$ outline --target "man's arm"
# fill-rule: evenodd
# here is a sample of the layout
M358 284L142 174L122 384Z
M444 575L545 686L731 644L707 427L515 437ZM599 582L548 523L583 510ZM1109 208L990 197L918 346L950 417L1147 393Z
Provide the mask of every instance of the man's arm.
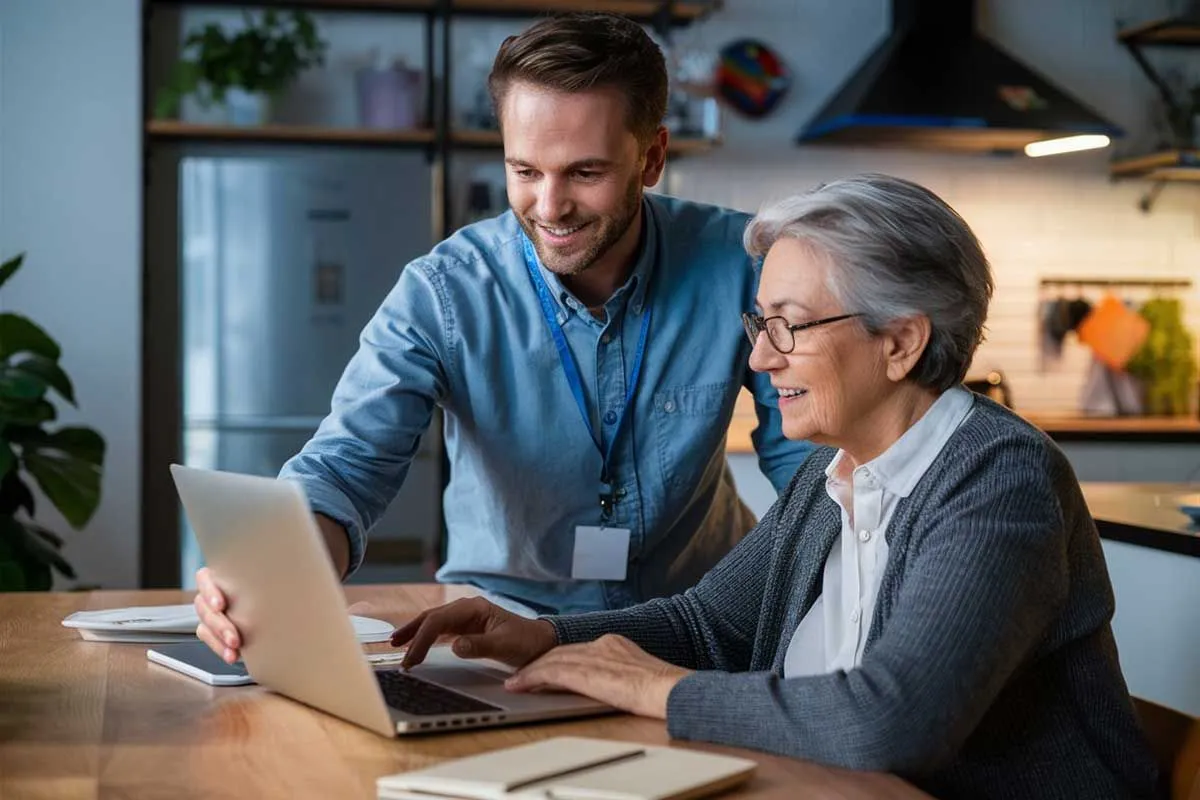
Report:
M348 534L345 528L327 516L317 513L315 517L319 528L331 557L337 575L340 581L348 576L350 559L350 542Z
M303 449L283 466L278 477L301 484L313 512L328 519L321 527L336 563L343 546L346 550L345 562L339 564L342 577L354 571L362 561L366 534L387 508L400 489L436 406L447 395L446 362L447 317L436 285L437 265L418 260L407 266L395 286L361 334L359 348L335 388L330 413Z

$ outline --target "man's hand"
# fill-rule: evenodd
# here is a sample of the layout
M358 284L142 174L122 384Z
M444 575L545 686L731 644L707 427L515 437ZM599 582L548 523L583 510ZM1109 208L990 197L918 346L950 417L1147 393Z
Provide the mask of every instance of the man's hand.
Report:
M481 598L466 598L424 612L394 632L391 641L394 646L409 644L401 665L405 670L422 662L433 644L443 635L456 636L452 644L452 651L461 658L488 658L520 668L557 645L557 636L552 625L546 620L530 620L502 609Z
M232 664L240 658L241 635L227 615L227 599L210 570L205 566L196 572L197 594L193 603L200 621L196 631L196 636L225 661ZM335 572L340 580L344 577L349 565L349 540L346 530L340 525L322 514L314 514L315 518L332 560Z
M588 643L556 647L509 678L505 686L512 691L533 691L545 688L565 689L585 695L631 713L665 720L669 693L680 680L690 675L691 671L653 657L623 636L610 634Z
M200 621L195 634L226 662L232 664L240 658L239 650L241 642L239 631L225 614L227 604L225 595L218 586L210 570L206 567L197 570L196 579L198 592L193 603Z

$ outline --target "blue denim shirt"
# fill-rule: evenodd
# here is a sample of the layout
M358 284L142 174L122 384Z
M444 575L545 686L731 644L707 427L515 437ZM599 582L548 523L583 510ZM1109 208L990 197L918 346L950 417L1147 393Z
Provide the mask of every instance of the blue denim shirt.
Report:
M538 266L556 302L557 320L578 365L593 426L605 445L622 411L642 316L652 303L652 319L631 413L611 452L615 487L624 493L607 525L631 529L626 581L571 580L575 526L598 524L601 459L571 392L524 259L522 230L511 212L461 229L427 255L410 263L361 335L361 344L334 392L331 412L302 451L284 465L280 477L301 482L313 509L342 523L350 534L352 570L362 562L367 533L398 491L436 406L442 407L450 477L442 502L448 536L446 560L436 575L440 581L471 583L546 611L567 612L620 607L689 588L755 523L731 479L723 446L739 387L749 386L757 401L759 425L752 437L764 474L781 490L812 448L782 437L776 395L767 376L752 373L739 314L753 307L758 271L741 246L748 215L662 196L646 195L641 253L629 280L605 305L606 319L597 321L551 272Z

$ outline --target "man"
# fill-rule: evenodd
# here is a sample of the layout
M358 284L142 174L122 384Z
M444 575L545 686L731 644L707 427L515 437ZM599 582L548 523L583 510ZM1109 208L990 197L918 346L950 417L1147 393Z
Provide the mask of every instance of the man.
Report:
M576 14L547 19L502 44L488 82L502 128L511 212L464 228L407 267L369 325L333 396L332 413L279 477L303 484L340 576L361 564L367 532L396 494L436 405L443 409L451 478L443 500L449 547L438 580L470 584L541 613L622 607L689 587L752 527L753 517L737 496L722 447L739 387L754 391L760 424L753 438L762 468L778 490L786 484L811 447L783 439L774 388L747 368L748 346L739 318L754 302L757 276L741 245L748 215L644 193L662 175L669 135L662 125L669 85L662 53L637 23L613 14ZM200 635L226 657L236 656L237 632L221 612L225 602L211 574L198 574Z

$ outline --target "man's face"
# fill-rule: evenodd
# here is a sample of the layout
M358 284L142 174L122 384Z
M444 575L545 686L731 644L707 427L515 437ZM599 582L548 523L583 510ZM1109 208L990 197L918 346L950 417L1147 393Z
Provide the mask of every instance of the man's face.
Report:
M546 268L562 277L580 274L594 265L630 232L640 208L643 187L655 185L662 171L662 147L651 146L649 159L627 126L626 100L617 90L605 88L579 93L562 93L515 81L507 90L501 110L508 197L512 208ZM655 141L665 143L664 132Z

